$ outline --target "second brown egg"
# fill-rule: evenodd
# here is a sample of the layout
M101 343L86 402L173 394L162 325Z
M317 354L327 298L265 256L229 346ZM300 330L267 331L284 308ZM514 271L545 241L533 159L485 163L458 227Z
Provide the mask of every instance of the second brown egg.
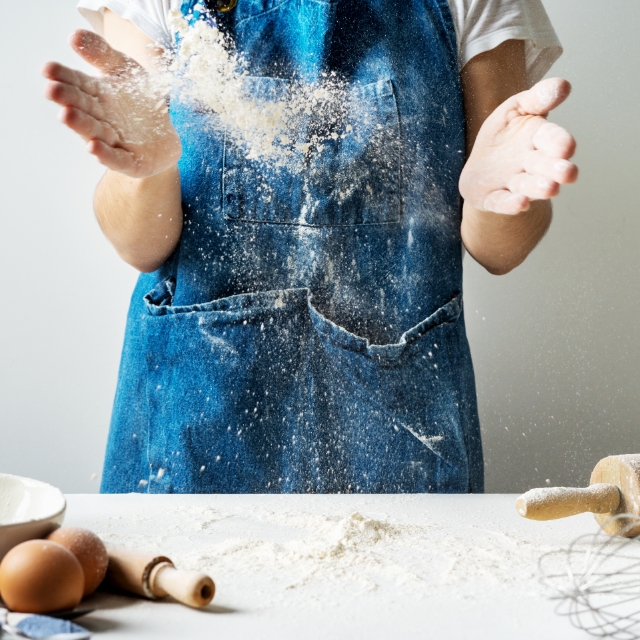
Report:
M94 533L85 529L73 527L63 527L50 534L48 539L64 546L74 554L81 564L85 577L85 583L83 596L90 594L100 585L106 574L108 563L108 554L105 546L101 539Z

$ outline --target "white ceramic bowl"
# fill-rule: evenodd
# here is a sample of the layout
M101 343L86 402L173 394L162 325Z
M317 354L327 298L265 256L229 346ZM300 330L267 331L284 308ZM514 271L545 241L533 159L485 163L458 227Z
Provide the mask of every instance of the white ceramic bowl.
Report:
M60 490L46 483L23 477L0 473L0 561L12 547L27 540L42 538L60 526L64 518L66 507L66 500Z

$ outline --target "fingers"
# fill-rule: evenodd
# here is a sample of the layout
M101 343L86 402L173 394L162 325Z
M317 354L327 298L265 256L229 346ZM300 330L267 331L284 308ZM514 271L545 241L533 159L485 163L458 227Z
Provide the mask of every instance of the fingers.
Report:
M578 174L578 167L568 160L552 156L541 150L536 150L529 153L525 158L524 167L525 171L515 175L509 182L507 186L511 193L525 196L530 200L540 200L552 198L559 193L560 185L572 183L576 181Z
M98 119L104 118L104 111L98 99L83 91L76 86L60 82L50 81L45 88L45 96L50 100L62 106L74 107Z
M60 82L76 86L85 93L94 97L99 96L100 86L100 81L93 77L55 62L47 62L42 69L42 75L49 80L55 82Z
M513 215L529 209L529 200L526 196L519 194L515 194L508 190L498 190L490 193L485 200L482 210L503 214Z
M553 123L545 122L536 131L533 136L532 141L535 148L548 154L553 157L567 159L574 155L576 147L576 143L574 138L563 128Z
M555 196L559 193L560 185L556 182L543 176L531 175L524 173L520 173L515 176L509 181L508 188L511 193L525 196L530 200L539 200L548 199Z
M87 145L88 151L94 155L103 165L112 170L124 173L129 173L136 165L135 157L133 153L120 148L115 148L106 144L99 140L90 140Z
M517 108L521 115L536 115L545 116L552 110L564 102L571 92L571 86L569 82L560 78L551 78L539 82L530 89L514 96Z
M70 43L72 47L83 59L106 75L119 75L142 68L135 61L124 54L111 47L104 38L90 31L84 30L77 30L70 36Z
M81 136L86 140L98 139L111 146L116 145L119 141L119 137L112 127L101 121L74 107L64 107L60 115L60 120L66 125Z
M576 165L568 160L554 157L543 151L537 150L531 152L525 157L524 168L525 172L533 176L543 176L560 184L569 184L577 181L578 169Z
M514 176L509 182L506 189L494 191L486 198L484 206L486 211L505 214L514 214L528 209L531 200L546 200L556 196L560 190L560 185L574 182L577 177L577 167L568 161L553 159L538 152L532 152L532 156L528 162L528 170ZM548 174L554 175L555 179L549 176ZM543 175L536 174L539 170Z
M127 174L132 173L137 167L137 162L133 152L114 146L117 142L117 137L112 129L77 109L68 107L63 110L61 120L88 141L87 146L88 151L96 157L107 168ZM98 139L98 134L102 139Z
M488 209L500 213L515 213L526 210L530 201L537 200L547 200L559 194L561 184L569 184L577 180L578 168L570 161L553 157L541 151L532 151L526 157L524 171L513 176L507 185L507 189L493 192L487 199L493 198L490 205L501 208ZM510 194L514 198L509 198L506 194Z

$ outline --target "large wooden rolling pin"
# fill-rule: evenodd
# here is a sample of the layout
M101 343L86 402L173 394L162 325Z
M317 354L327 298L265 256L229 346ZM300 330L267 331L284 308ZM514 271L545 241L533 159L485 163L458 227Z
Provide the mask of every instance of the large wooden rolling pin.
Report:
M108 585L152 599L170 596L182 603L192 607L203 607L211 601L215 593L214 581L206 574L194 571L177 570L168 557L142 553L119 548L108 548L109 562L105 581Z
M562 487L533 489L520 496L516 503L517 512L523 517L536 520L548 520L566 517L586 512L592 512L603 530L612 535L623 535L629 537L640 535L640 523L634 524L635 520L627 518L618 518L610 520L614 515L627 514L640 517L640 454L610 456L600 460L592 471L589 488L572 488Z

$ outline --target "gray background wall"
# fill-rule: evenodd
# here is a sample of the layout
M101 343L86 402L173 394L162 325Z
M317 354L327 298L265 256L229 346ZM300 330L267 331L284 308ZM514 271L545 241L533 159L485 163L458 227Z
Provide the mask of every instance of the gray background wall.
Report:
M484 437L488 492L517 492L542 484L584 484L596 460L611 453L640 451L640 410L638 374L640 358L640 267L638 263L640 180L640 11L637 0L546 0L545 5L566 51L551 73L569 78L575 88L572 98L552 118L571 130L579 141L580 185L565 189L555 204L555 218L550 232L524 265L508 276L493 278L467 257L465 264L466 318L476 369ZM65 42L69 32L82 24L71 0L31 0L27 11L6 12L0 50L2 149L0 155L0 274L2 278L2 311L0 315L0 471L41 478L69 492L97 492L100 473L127 306L136 273L118 259L101 234L91 210L92 189L103 172L78 139L56 122L57 108L43 100L39 68L48 58L79 66Z

